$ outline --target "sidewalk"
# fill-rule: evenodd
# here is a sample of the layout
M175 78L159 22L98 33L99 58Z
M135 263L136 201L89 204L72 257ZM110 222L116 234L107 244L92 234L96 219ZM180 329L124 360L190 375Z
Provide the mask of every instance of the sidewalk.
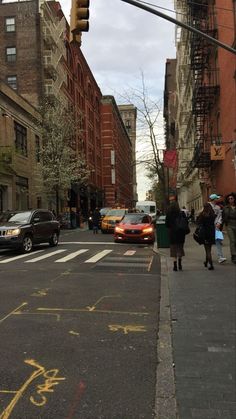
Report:
M169 249L156 249L161 258L161 296L160 319L158 346L157 387L156 404L156 419L231 419L236 418L236 383L235 379L236 365L235 345L236 341L236 295L235 291L236 265L231 263L227 236L225 237L223 249L227 262L220 265L217 261L215 245L212 252L215 266L215 271L209 271L203 266L204 256L204 248L196 243L190 234L186 237L185 250L186 255L183 259L183 271L173 272L172 267L172 261L169 256Z

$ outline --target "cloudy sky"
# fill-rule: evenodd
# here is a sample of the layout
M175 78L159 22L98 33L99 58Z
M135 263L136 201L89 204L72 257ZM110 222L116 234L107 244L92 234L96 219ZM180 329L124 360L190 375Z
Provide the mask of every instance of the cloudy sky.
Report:
M162 101L163 95L165 66L166 58L175 58L175 26L167 21L119 0L90 0L90 31L82 35L82 50L88 63L101 90L104 95L113 95L118 103L122 103L120 97L127 89L141 88L141 71L144 75L145 82L150 95L158 101ZM175 14L165 9L174 10L173 0L150 0L149 5L160 6L156 9L175 18ZM144 169L138 165L138 191L140 200L145 198L145 192L149 186L147 180L141 182L140 172ZM68 21L70 13L70 0L61 0L60 2L64 13Z

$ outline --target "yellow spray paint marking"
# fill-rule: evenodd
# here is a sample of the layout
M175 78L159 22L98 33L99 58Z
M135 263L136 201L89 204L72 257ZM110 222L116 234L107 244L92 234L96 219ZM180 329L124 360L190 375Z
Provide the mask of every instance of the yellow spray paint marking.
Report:
M111 296L107 295L109 296L104 296L100 298L95 302L93 306L88 306L86 307L90 312L95 310L97 305L104 299L107 298L118 298L121 296L119 295L109 295Z
M28 304L29 303L25 302L23 303L18 307L16 308L11 312L7 315L1 319L0 318L0 323L1 323L9 317L17 312L17 310L20 310L20 308Z
M79 333L72 330L68 332L72 335L79 336L81 335Z
M146 332L146 330L145 326L139 325L128 325L124 326L118 325L109 325L109 330L115 332L120 330L123 331L124 334L128 334L130 332Z
M38 291L30 295L36 297L41 297L46 296L49 289L49 288L45 289L39 290Z
M35 405L40 407L46 404L47 398L44 393L50 393L54 392L53 386L58 385L61 380L65 380L65 377L59 377L58 374L59 370L55 369L47 370L35 361L33 359L29 360L25 360L25 363L31 366L37 368L17 391L0 390L0 393L14 393L15 395L7 407L0 416L0 419L7 419L9 418L17 403L32 383L32 382L42 375L45 379L44 384L37 385L35 391L35 395L31 396L30 399L31 403Z

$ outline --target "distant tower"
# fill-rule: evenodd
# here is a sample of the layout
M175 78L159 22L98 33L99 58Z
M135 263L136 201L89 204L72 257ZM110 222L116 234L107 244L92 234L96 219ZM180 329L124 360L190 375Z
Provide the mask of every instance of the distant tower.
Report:
M118 106L120 113L128 134L131 140L132 146L132 156L133 178L133 205L135 208L135 205L138 199L137 192L137 188L136 167L136 127L137 113L137 109L134 105L130 104L126 104L128 105L120 105Z

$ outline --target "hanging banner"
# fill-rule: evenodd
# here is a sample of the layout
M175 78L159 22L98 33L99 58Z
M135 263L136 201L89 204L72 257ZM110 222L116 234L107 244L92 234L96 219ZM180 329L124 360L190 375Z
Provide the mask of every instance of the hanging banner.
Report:
M225 145L211 145L211 160L224 160L225 158Z
M170 168L175 168L177 164L177 154L176 150L165 150L164 153L164 166Z

